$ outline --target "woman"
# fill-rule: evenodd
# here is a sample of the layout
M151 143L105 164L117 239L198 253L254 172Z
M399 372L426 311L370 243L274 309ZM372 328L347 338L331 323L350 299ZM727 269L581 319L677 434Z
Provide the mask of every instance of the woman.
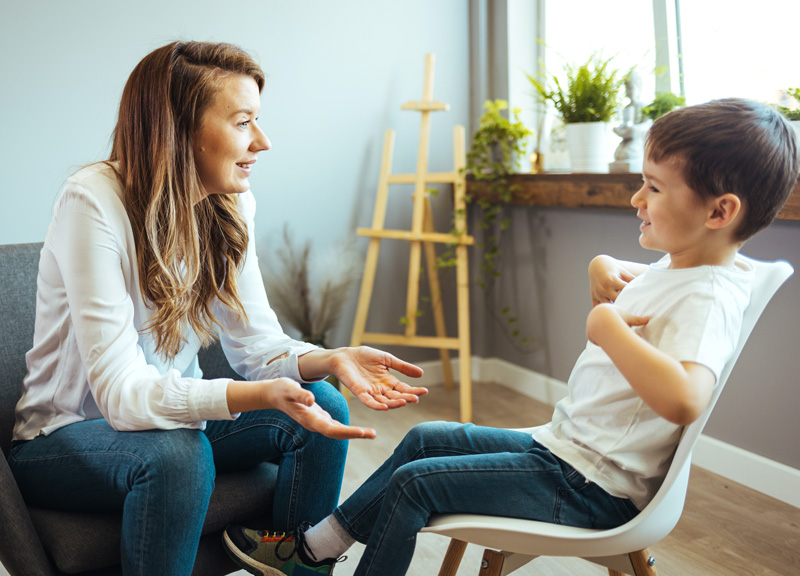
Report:
M216 472L278 459L280 464L274 507L274 526L290 530L302 519L320 520L337 505L346 451L346 438L374 438L374 430L349 426L346 404L335 388L319 380L332 373L370 408L387 409L417 401L426 391L397 381L388 368L416 378L422 370L389 355L366 347L324 350L286 337L268 304L255 254L253 229L255 202L247 181L259 153L271 144L256 122L265 75L245 52L228 44L176 42L153 51L137 65L124 88L110 160L83 168L68 180L59 198L41 255L34 344L27 356L29 370L20 401L9 463L29 505L83 511L123 511L122 562L124 574L190 574ZM244 380L204 380L197 362L197 351L218 337L233 368Z

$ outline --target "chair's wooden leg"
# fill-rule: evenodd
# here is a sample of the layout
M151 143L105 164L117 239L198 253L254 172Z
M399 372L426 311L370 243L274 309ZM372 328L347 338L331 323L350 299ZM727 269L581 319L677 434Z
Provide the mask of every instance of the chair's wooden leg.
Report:
M609 576L625 576L625 574L610 568L608 570Z
M479 572L479 576L500 576L502 570L505 557L501 552L489 549L485 549L484 552L480 570Z
M444 559L440 568L439 575L437 576L455 576L468 543L452 538L450 542Z
M658 576L655 566L655 559L652 557L647 549L642 550L629 554L629 557L634 568L635 576Z

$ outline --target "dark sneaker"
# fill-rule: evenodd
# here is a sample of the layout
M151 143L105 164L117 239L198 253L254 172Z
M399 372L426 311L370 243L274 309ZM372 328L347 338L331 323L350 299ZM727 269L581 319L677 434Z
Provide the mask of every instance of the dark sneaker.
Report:
M253 574L260 576L300 576L324 574L330 575L338 559L325 559L319 562L312 560L310 552L305 542L304 532L310 525L304 524L289 533L281 533L250 529L239 526L230 526L223 532L223 543L227 552L236 564Z

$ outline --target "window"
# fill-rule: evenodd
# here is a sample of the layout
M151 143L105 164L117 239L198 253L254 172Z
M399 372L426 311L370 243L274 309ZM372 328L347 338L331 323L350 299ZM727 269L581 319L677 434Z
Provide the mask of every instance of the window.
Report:
M635 66L643 81L643 93L648 103L653 99L649 95L655 95L655 39L653 23L653 7L651 3L643 0L621 0L599 3L595 0L571 0L546 2L544 36L546 45L545 66L548 72L559 77L565 63L581 65L595 52L600 52L604 58L613 57L612 64L623 74Z
M800 52L797 45L797 27L800 20L800 2L793 0L692 0L619 0L603 3L600 11L596 1L574 0L569 2L545 1L543 34L547 45L546 66L550 72L559 71L563 60L573 63L584 62L593 51L601 50L606 57L613 56L619 68L625 70L635 65L643 78L645 99L655 95L656 90L683 93L690 105L718 98L738 96L779 104L784 88L800 87ZM575 17L581 13L592 17Z
M800 52L797 41L798 27L800 20L800 2L793 0L729 0L723 4L717 0L677 0L679 12L686 104L695 104L718 98L734 96L750 98L771 103L779 103L783 89L800 86Z

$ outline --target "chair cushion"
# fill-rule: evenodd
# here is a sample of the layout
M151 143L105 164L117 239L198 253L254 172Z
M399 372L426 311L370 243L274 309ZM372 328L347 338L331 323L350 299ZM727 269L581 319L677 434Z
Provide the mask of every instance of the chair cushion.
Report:
M61 572L74 573L114 566L120 563L121 514L92 514L68 512L36 508L29 508L30 514L46 551ZM203 535L218 533L229 524L243 524L269 521L277 476L277 464L262 464L251 469L218 475L203 528Z

